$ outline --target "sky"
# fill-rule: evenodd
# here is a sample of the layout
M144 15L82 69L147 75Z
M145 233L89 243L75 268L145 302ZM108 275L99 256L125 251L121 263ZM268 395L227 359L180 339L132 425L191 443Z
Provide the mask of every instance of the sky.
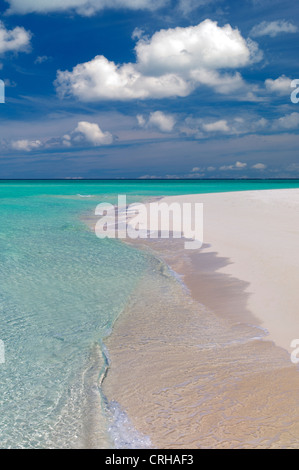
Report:
M299 178L299 74L298 66L299 38L299 3L292 0L228 0L0 0L0 78L4 84L0 88L0 179L79 178ZM5 102L1 104L1 88L5 90Z

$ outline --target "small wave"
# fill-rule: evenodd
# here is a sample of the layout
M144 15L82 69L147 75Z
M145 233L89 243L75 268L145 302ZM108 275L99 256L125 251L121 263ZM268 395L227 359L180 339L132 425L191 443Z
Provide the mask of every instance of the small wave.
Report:
M77 194L78 197L85 198L90 198L95 196L92 195L85 195Z
M124 410L122 410L118 402L112 400L107 406L107 411L110 416L111 424L108 429L108 431L113 441L115 448L120 449L139 449L152 448L151 442L149 437L143 434L136 430L130 419Z

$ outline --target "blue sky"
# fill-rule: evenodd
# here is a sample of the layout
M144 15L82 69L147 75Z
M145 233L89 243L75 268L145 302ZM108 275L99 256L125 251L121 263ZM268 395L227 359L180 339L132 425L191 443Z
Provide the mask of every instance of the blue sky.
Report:
M0 137L0 178L268 178L299 177L299 104L291 102L291 81L298 78L299 6L295 1L259 0L229 1L217 0L36 0L2 0L0 26L0 77L5 83L6 102L0 105L1 132Z

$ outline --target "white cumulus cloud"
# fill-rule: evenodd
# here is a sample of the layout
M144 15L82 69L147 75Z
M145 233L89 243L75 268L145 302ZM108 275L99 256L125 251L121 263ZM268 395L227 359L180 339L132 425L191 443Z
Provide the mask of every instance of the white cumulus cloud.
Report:
M100 55L88 62L76 65L72 71L58 71L56 85L59 96L72 95L83 101L104 100L122 100L171 97L172 96L187 96L196 88L201 85L210 86L220 93L229 93L244 86L242 78L238 72L228 73L221 73L222 69L234 69L248 65L261 59L261 54L256 43L250 40L245 40L241 35L238 29L233 29L229 24L219 28L218 23L207 19L196 26L182 27L158 31L150 38L140 38L135 46L136 62L118 65L104 57Z
M276 93L280 95L286 95L290 94L292 90L291 85L292 80L284 75L281 76L274 80L273 79L269 79L265 80L265 85L268 91Z
M208 123L204 123L203 125L203 129L208 132L229 132L230 130L226 120L219 120L214 122Z
M31 33L23 28L18 26L13 29L9 30L7 29L2 21L0 21L0 55L10 51L18 52L19 51L27 51L30 45Z
M137 117L138 123L140 127L151 128L151 127L156 128L163 132L171 132L173 129L176 121L173 115L159 111L151 112L147 120L143 115L137 115Z
M154 98L160 98L174 96L187 96L193 89L185 80L174 74L169 74L158 77L142 75L133 64L126 64L119 66L113 62L109 61L103 56L96 56L93 60L76 66L72 72L64 71L66 72L59 71L56 82L57 89L60 96L69 95L73 95L83 101L104 100L124 100Z
M228 24L222 27L218 27L218 23L208 19L195 26L183 27L157 31L150 39L142 39L137 43L136 48L137 60L143 72L148 71L153 74L176 73L180 70L184 73L199 69L214 69L242 67L249 64L252 60L252 44L247 42L241 35L238 29L234 29Z
M72 140L75 142L80 142L85 141L90 144L95 146L108 145L112 143L113 137L111 133L107 132L103 132L100 128L98 124L85 121L80 121L75 129L72 134Z
M257 25L253 27L250 33L252 37L256 37L267 36L274 37L282 33L294 33L298 31L297 26L285 20L279 20L270 22L264 21Z

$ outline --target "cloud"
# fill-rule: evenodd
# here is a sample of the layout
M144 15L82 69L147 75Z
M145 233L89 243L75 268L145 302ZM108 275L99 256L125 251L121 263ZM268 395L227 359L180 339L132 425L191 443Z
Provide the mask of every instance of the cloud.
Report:
M247 163L243 163L243 162L238 161L234 164L230 165L226 165L222 166L219 168L221 171L232 170L241 170L246 168L247 167Z
M65 147L69 148L74 147L80 147L91 146L96 147L109 145L113 143L113 136L110 132L106 131L107 132L102 131L98 124L86 121L80 121L74 129L61 137L49 139L45 143L46 148L57 147Z
M141 39L141 38L144 34L144 30L138 27L136 27L133 32L131 36L131 37L133 40L138 39L138 40Z
M93 123L85 121L80 121L72 131L60 137L55 137L44 139L43 141L39 140L20 139L22 140L11 141L10 146L13 150L29 152L35 150L43 148L43 149L60 148L66 147L66 148L90 146L97 147L106 145L110 145L113 141L113 137L111 133L102 131L97 123Z
M243 163L238 161L235 163L235 167L238 168L244 168L248 165L245 163Z
M182 78L173 74L169 74L158 77L142 75L133 64L126 64L122 66L118 66L113 62L109 61L103 56L97 56L89 62L77 65L72 72L59 72L55 83L60 96L72 95L83 101L106 100L124 100L154 98L161 98L173 96L186 96L191 93L192 89L190 85Z
M30 141L30 140L25 139L23 140L12 141L11 145L12 149L19 151L24 151L29 152L33 150L35 150L41 147L42 146L42 142L39 140L34 140Z
M211 133L237 137L243 134L252 134L257 133L262 135L273 134L273 132L289 130L295 130L299 128L299 112L294 112L275 119L266 119L255 113L246 113L242 116L230 116L225 119L220 119L216 121L212 121L208 118L199 118L187 117L177 126L182 134L188 137L200 140L210 138Z
M235 135L246 134L259 131L263 131L269 127L269 122L264 118L260 118L256 113L250 114L246 113L244 117L240 116L230 116L225 119L220 119L212 122L210 118L194 118L191 116L185 118L181 125L178 127L182 134L197 139L202 139L209 138L211 133L224 133L228 135Z
M49 60L49 57L45 55L41 56L39 56L35 59L34 63L37 64L41 64Z
M263 170L267 168L268 167L264 164L262 163L259 163L252 165L251 169L252 167L252 169Z
M270 22L264 21L257 25L253 27L250 33L251 37L256 37L267 36L274 37L282 33L294 33L298 31L297 26L285 20L279 20Z
M7 0L10 6L8 13L15 14L40 13L43 14L53 12L73 11L83 16L92 16L97 12L104 9L128 9L137 10L141 9L150 10L155 10L168 3L168 0L37 0Z
M156 111L151 113L150 114L148 118L149 119L145 119L143 115L137 115L137 117L138 123L140 127L149 128L153 127L158 129L163 132L171 132L173 129L176 121L173 115L161 112L162 111Z
M4 81L5 87L9 87L14 88L18 85L17 84L15 81L8 79L4 79Z
M257 130L265 128L268 124L268 120L264 118L261 118L259 119L253 123L254 125L254 130Z
M221 69L234 69L246 66L261 59L262 55L258 48L257 44L250 40L245 40L241 35L238 29L233 29L229 24L219 28L218 23L207 19L196 26L182 27L158 31L150 38L140 38L135 46L136 58L136 63L126 63L119 66L100 54L88 62L79 64L70 71L58 71L55 84L60 97L73 96L83 101L106 100L124 100L158 98L177 96L184 97L190 94L200 85L210 86L217 92L227 94L245 87L242 78L238 72L232 73L221 73Z
M210 123L203 124L203 129L208 132L229 132L230 130L230 128L229 128L226 120L220 120Z
M112 143L114 137L108 132L104 132L100 129L99 124L82 121L78 123L76 128L72 134L72 140L75 142L85 142L89 143L94 146L108 145Z
M292 113L284 116L274 121L274 128L287 129L293 129L298 128L299 124L299 113L295 112Z
M284 75L281 76L274 80L273 79L269 79L265 80L265 84L268 91L276 93L280 95L288 95L290 94L292 90L291 85L292 80Z
M14 29L10 30L7 29L2 21L0 21L0 55L11 51L15 52L19 52L23 51L24 52L28 51L30 45L31 33L27 31L22 27L15 27Z
M204 6L208 4L213 3L218 0L179 0L178 5L179 10L184 14L186 15L193 11L194 10L202 6Z
M195 26L183 27L157 31L150 39L142 39L138 41L135 49L139 66L143 73L149 72L150 74L161 75L167 73L178 73L187 74L193 71L202 69L213 70L224 68L231 68L242 67L254 61L256 53L256 43L247 42L241 35L238 29L234 29L228 24L222 27L218 27L218 23L208 19Z
M245 88L245 83L242 77L239 72L233 74L225 73L220 74L217 70L203 69L199 69L191 72L191 77L199 84L200 84L212 87L217 92L221 94L228 94Z

